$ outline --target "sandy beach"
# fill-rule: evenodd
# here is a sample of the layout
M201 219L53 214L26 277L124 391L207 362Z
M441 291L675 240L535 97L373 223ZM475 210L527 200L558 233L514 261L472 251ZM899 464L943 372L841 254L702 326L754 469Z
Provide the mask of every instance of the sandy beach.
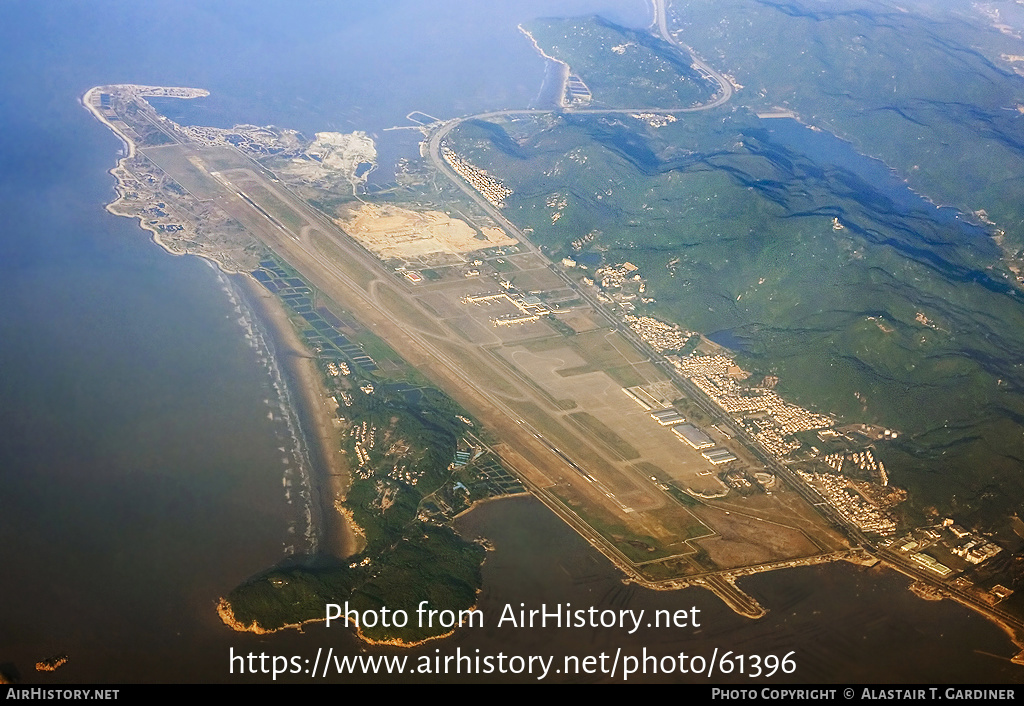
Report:
M342 506L350 481L347 465L341 451L340 428L335 425L337 418L334 402L329 399L313 355L306 349L280 301L249 276L244 276L252 303L257 306L262 319L273 328L279 347L279 359L299 388L297 400L301 407L304 431L308 434L312 453L316 454L311 482L315 505L319 510L323 551L339 558L345 558L359 551L363 546L362 533L353 525L350 513ZM124 180L128 173L124 164L135 156L137 147L127 134L105 117L97 107L98 96L107 87L97 86L84 93L81 103L94 117L118 136L125 145L126 153L109 172L117 179L117 199L105 208L115 215L137 218L141 227L150 233L154 241L172 255L194 254L212 261L226 274L239 274L218 258L215 253L189 253L178 251L160 238L160 233L138 213L123 206ZM209 95L203 89L170 89L190 92L196 96ZM138 86L141 91L161 91L159 87Z
M304 345L280 301L255 281L247 277L251 299L258 306L261 318L275 330L279 361L288 371L293 381L298 382L297 400L305 412L302 416L311 452L318 455L320 463L314 462L312 487L322 520L323 551L340 558L347 557L362 549L361 532L352 527L348 514L340 510L350 482L348 467L341 449L341 428L335 425L337 418L335 404L328 396L314 358Z

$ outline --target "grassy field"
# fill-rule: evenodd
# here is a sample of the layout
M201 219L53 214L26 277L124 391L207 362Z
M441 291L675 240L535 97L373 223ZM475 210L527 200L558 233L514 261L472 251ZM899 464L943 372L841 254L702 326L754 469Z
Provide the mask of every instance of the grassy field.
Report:
M199 199L206 199L219 192L223 188L211 176L190 162L189 157L195 156L195 151L190 147L179 145L167 145L142 150L143 154L169 174L184 188Z
M622 460L629 460L639 458L640 454L633 446L594 416L586 412L577 412L567 415L595 439L612 449Z
M475 141L476 161L517 191L509 200L509 215L519 226L534 228L534 240L558 255L570 253L579 233L598 232L592 243L609 263L628 260L639 266L655 302L640 310L706 334L724 330L747 341L738 361L757 375L778 374L780 393L808 408L838 415L841 420L876 423L902 431L900 441L879 450L894 482L909 489L913 506L949 508L954 495L960 515L997 525L1024 495L1024 480L1014 459L1024 458L1024 371L1014 363L1024 346L1024 305L1002 285L997 250L988 236L942 214L897 183L871 177L884 169L853 154L833 137L739 113L725 117L697 114L655 130L639 121L568 116L551 125L536 120L533 134L520 124L517 138L524 154L515 158ZM620 347L603 340L605 329L554 341L527 344L535 352L568 344L596 370L629 371ZM567 195L561 218L553 224L546 197L553 192ZM687 408L696 423L702 416Z
M438 325L412 302L400 294L392 286L382 283L378 283L373 290L377 303L410 326L436 336L442 336L445 334Z
M561 486L553 489L552 493L564 503L565 507L578 516L589 526L598 533L612 546L632 562L636 563L649 561L686 552L685 548L677 547L673 549L665 546L653 536L640 533L581 499L571 488Z
M366 289L376 278L375 273L354 262L341 248L327 237L318 231L314 231L311 236L313 243L320 252L331 258L333 264L340 269L360 286Z
M237 180L237 183L243 192L251 198L295 236L299 235L303 226L308 225L308 221L268 189L259 184L252 181Z

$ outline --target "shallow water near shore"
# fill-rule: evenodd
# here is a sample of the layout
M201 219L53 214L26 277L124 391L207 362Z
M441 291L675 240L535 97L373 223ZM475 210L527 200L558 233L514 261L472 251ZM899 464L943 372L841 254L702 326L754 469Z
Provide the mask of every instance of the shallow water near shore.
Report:
M216 600L248 577L295 553L309 551L307 504L302 501L301 437L282 403L287 378L224 277L196 258L167 256L135 222L106 213L119 143L76 102L93 85L118 81L206 87L215 93L195 122L276 124L300 129L381 130L418 108L440 117L531 102L545 70L514 25L551 4L525 1L486 22L503 28L485 63L445 75L443 64L406 76L379 101L368 87L389 85L392 67L365 44L347 47L322 23L318 26L282 5L274 27L250 26L258 41L228 22L247 6L151 3L145 9L115 1L103 10L73 5L60 15L18 5L0 35L12 60L0 64L5 130L0 133L0 209L6 215L0 241L0 414L4 430L0 437L0 667L29 683L232 681L230 651L308 656L331 644L348 655L365 649L343 628L311 627L264 637L228 631L214 612ZM707 652L715 647L751 654L798 652L794 681L1021 681L1024 670L1005 661L1014 651L1000 630L953 603L926 603L909 594L900 576L834 565L753 577L740 583L772 611L757 623L735 616L707 592L655 593L624 585L613 567L538 503L521 499L484 505L459 521L467 536L485 535L498 546L485 565L480 607L492 622L505 603L556 603L651 609L699 606L707 623L699 634L545 630L471 630L406 653L375 647L368 652L420 656L462 650L583 656L616 649ZM397 28L388 13L333 17L343 37L396 36L427 57L455 36L486 38L475 3L461 3L437 15L423 11ZM342 56L292 51L293 63L275 71L274 56L297 46L323 46L345 46ZM63 652L69 663L51 675L32 672L33 662ZM555 13L579 13L612 5L581 1L555 3ZM648 4L636 1L615 19L641 21ZM191 53L179 48L198 26L207 28ZM318 74L328 58L337 71ZM466 96L452 104L454 85ZM435 679L461 682L465 674Z
M490 621L499 617L504 605L570 603L576 608L644 610L647 618L657 610L699 609L700 628L639 629L631 635L616 629L500 629L458 635L452 644L485 649L485 643L507 645L506 652L553 654L560 663L565 655L613 654L620 646L625 654L658 656L686 654L710 657L715 648L739 655L785 655L791 651L797 669L789 676L778 672L770 682L933 682L937 683L1020 681L1022 669L1007 660L1017 652L1001 629L952 601L925 602L908 591L909 580L895 572L854 566L843 562L762 574L741 579L738 584L770 611L756 622L735 614L707 591L697 588L661 593L622 583L620 574L592 548L530 497L483 505L460 521L460 529L469 535L485 533L498 548L485 563L485 588L479 604ZM637 675L636 681L699 681L694 675ZM712 683L763 683L746 677L716 675Z
M623 682L621 665L614 678L607 674L614 657L656 657L658 670L633 674L625 681L728 684L754 686L788 683L1020 683L1020 667L1008 661L1017 651L1001 629L951 601L923 601L908 590L909 580L888 569L867 569L841 562L747 577L738 584L769 608L768 614L755 622L734 613L710 593L699 588L660 593L622 582L622 575L595 550L533 498L521 497L483 504L460 518L456 526L466 536L486 535L494 547L484 563L484 586L477 605L483 616L483 627L465 627L447 639L406 650L360 645L346 628L307 625L303 635L290 630L265 637L258 646L270 653L299 655L313 659L319 648L334 650L334 656L405 657L406 675L338 674L333 659L322 681L396 682ZM523 627L507 620L522 609L552 611L561 609L643 612L641 626L630 634L632 618L627 628ZM715 650L744 656L746 674L728 674L683 674L663 669L679 662L679 656L711 658ZM751 678L753 656L790 658L788 675L779 668L771 678ZM647 624L656 611L685 612L699 627L648 628ZM545 676L538 661L518 673L510 673L513 657L543 657L549 668ZM490 658L495 670L481 674L468 673L476 659ZM591 673L565 671L592 656ZM283 675L277 679L290 683L309 683L309 675ZM497 672L499 654L505 657L506 673ZM432 670L427 676L407 672L427 667ZM604 653L605 674L597 670ZM415 605L406 610L415 621ZM241 636L235 652L250 636ZM461 663L447 657L469 657Z

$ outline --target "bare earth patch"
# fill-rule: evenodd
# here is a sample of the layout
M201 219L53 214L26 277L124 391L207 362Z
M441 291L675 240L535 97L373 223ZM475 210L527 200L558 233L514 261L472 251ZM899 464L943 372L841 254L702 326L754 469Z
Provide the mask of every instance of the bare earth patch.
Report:
M516 245L517 241L497 228L484 228L483 237L465 221L455 219L440 211L419 212L388 205L363 204L358 210L350 211L347 216L335 220L345 231L382 259L394 258L399 259L412 258L439 252L462 254L491 247Z

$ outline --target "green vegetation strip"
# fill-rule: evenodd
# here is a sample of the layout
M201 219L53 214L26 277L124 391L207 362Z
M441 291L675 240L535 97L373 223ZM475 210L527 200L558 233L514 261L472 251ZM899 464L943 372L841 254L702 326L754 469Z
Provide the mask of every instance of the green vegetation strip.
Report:
M560 500L589 527L596 531L611 545L633 562L643 562L671 556L677 552L668 551L655 537L635 533L623 524L607 518L603 513L594 513L581 501L570 498L565 487L553 487L550 492Z
M302 227L308 223L303 217L274 194L260 184L250 182L242 184L242 190L251 198L282 224L294 235L298 235Z
M327 376L328 391L346 403L340 407L347 429L342 446L350 465L352 483L344 505L367 538L364 551L341 562L325 556L291 560L245 582L226 596L237 622L254 630L274 630L324 618L326 603L345 604L358 611L405 610L412 616L423 600L433 610L465 611L475 607L484 548L460 538L447 523L452 516L473 501L496 494L523 490L494 457L482 456L480 463L454 468L455 452L474 454L476 442L466 433L475 426L460 407L436 388L418 385L419 379L388 383L353 369L351 376ZM360 632L368 641L412 644L448 633L449 628L410 621L407 626L384 625L362 626Z
M355 262L351 256L329 238L318 231L312 231L311 238L318 251L331 258L332 264L340 269L360 286L366 288L376 279L376 275L371 271Z
M383 283L378 283L374 290L377 302L406 325L436 336L444 336L445 334L430 318L424 311L418 308L415 304L391 287Z
M607 446L624 460L632 460L640 457L640 453L624 439L597 418L586 412L577 412L567 415L595 438Z

